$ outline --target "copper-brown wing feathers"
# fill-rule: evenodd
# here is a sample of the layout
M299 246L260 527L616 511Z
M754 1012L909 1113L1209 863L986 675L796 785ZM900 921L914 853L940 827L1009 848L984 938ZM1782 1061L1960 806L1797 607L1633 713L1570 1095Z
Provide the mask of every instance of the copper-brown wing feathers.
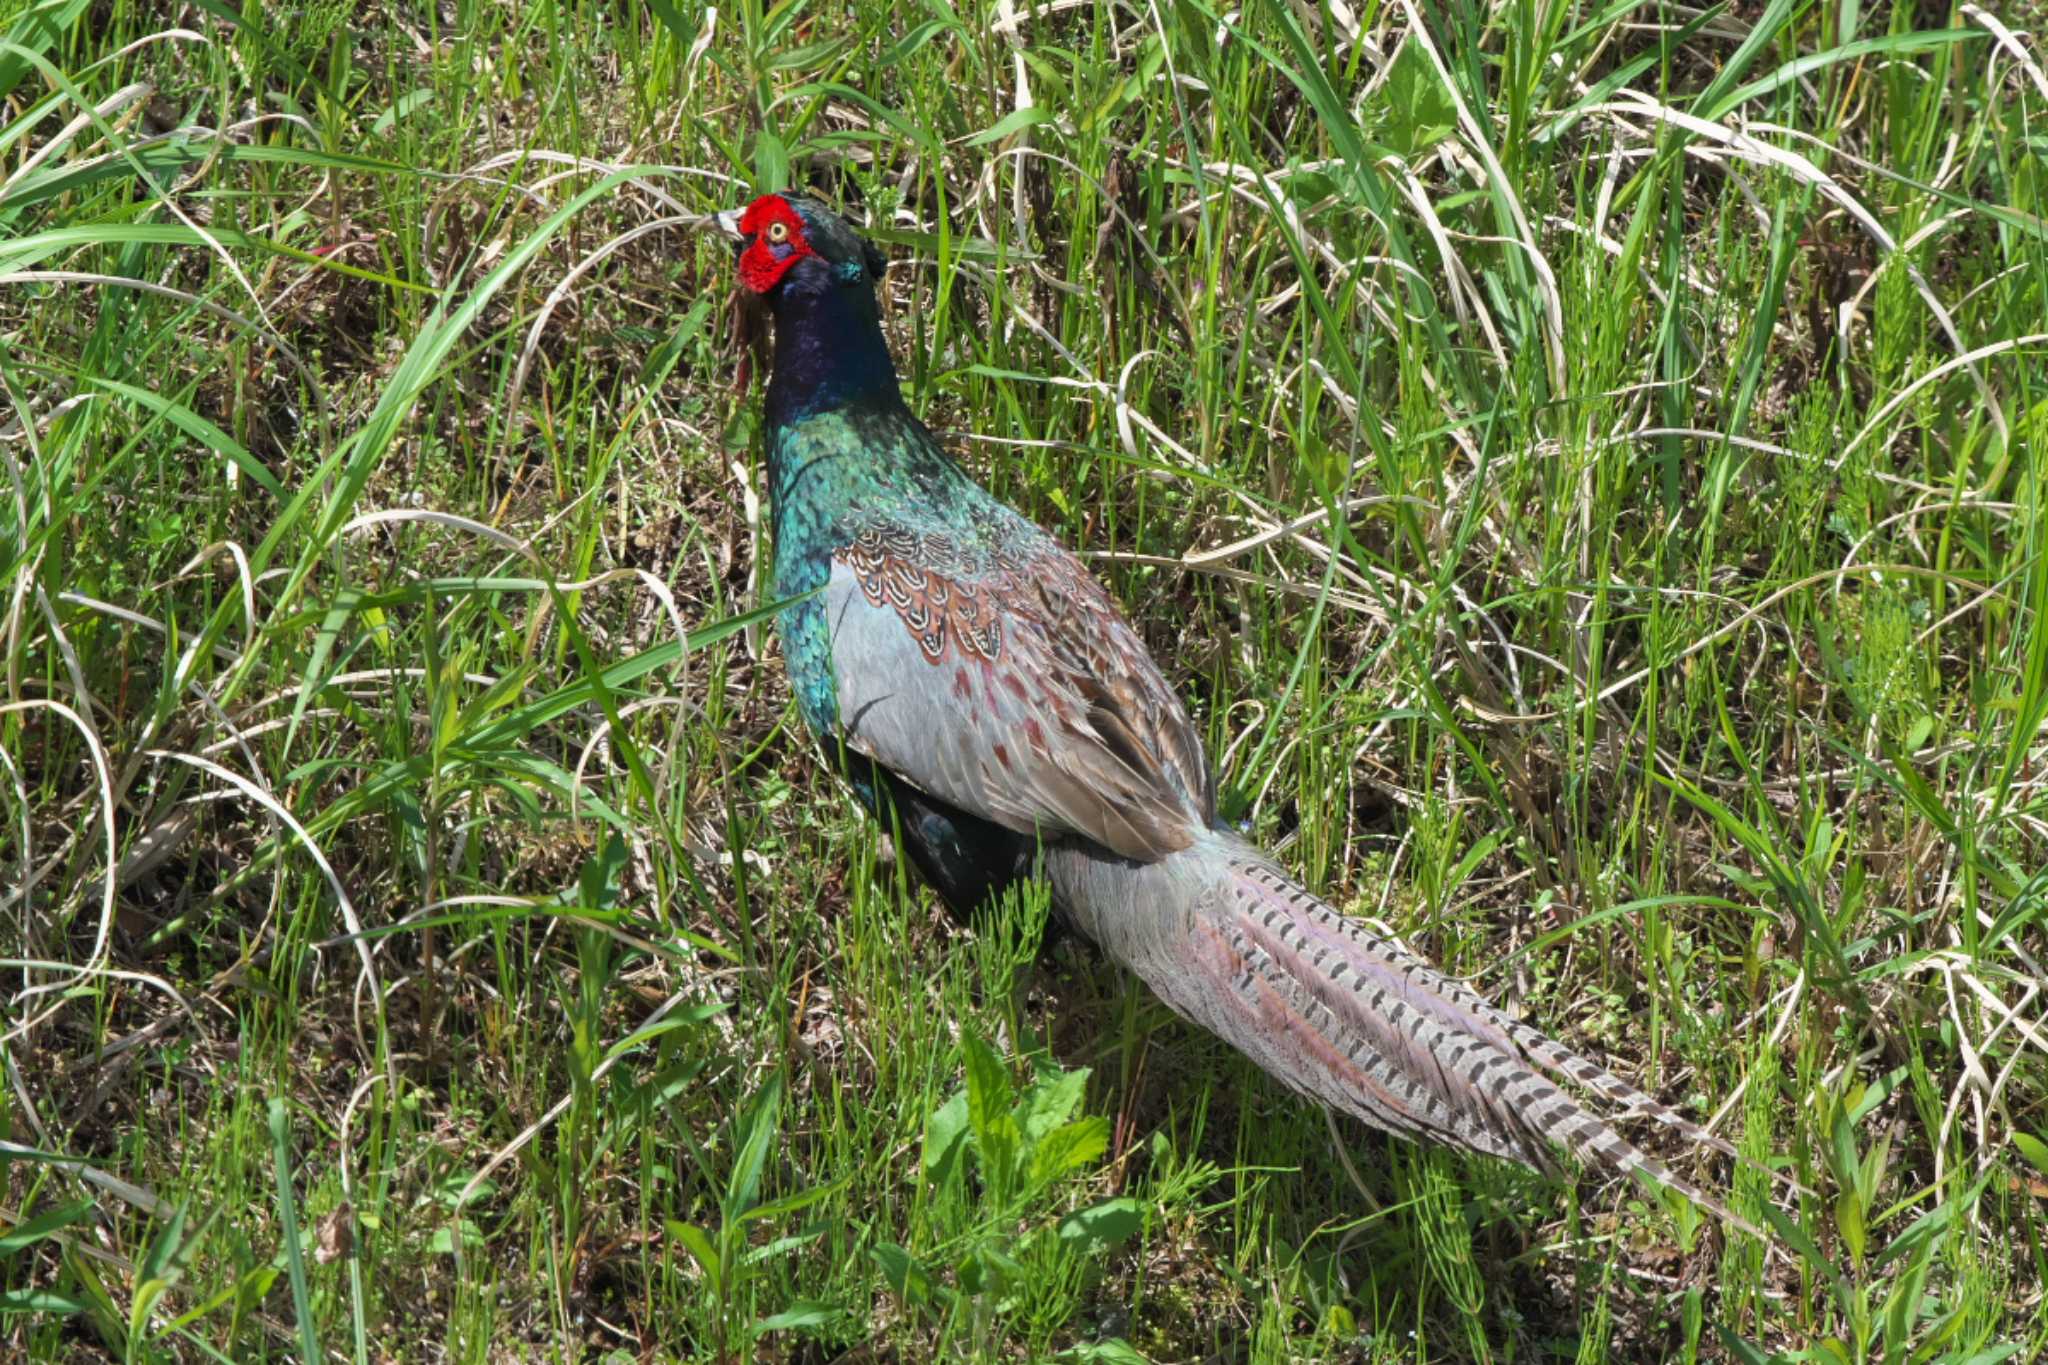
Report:
M1152 858L1185 846L1210 821L1213 793L1198 735L1134 633L1086 570L1039 532L1021 538L1013 527L1002 553L980 553L952 538L880 527L867 530L834 556L826 593L843 741L928 793L1019 832L1081 836L1129 858Z

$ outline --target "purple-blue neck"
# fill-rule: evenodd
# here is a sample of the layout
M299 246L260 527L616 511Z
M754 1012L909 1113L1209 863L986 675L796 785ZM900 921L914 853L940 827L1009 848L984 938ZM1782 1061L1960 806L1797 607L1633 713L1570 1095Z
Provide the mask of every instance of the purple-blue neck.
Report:
M883 335L872 282L832 280L821 289L796 289L787 285L770 296L776 331L774 362L765 402L765 415L770 431L821 412L856 406L876 409L903 407L891 358Z

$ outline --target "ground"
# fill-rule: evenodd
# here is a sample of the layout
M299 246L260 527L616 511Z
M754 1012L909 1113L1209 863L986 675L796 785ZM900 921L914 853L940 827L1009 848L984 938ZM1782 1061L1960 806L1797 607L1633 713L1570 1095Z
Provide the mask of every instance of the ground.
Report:
M670 1361L2000 1361L2048 1349L2048 1042L2043 1021L2048 645L2043 473L2048 84L2038 6L1204 4L722 5L15 0L0 53L0 466L0 662L0 991L0 1354L34 1360ZM756 409L766 354L703 215L796 184L840 205L887 248L886 324L910 400L978 476L1091 559L1190 706L1219 771L1223 810L1313 886L1738 1144L1739 1164L1628 1128L1765 1237L1641 1186L1424 1152L1325 1117L1168 1012L1026 896L961 926L913 882L801 733L767 617Z

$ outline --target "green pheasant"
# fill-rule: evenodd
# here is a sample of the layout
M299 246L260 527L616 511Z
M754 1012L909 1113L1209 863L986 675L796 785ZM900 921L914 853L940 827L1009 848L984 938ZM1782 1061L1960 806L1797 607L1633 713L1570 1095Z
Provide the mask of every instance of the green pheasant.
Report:
M718 218L735 242L740 285L765 299L776 327L765 413L777 597L799 599L777 621L800 711L872 812L893 806L908 857L948 903L963 913L1021 877L1044 876L1064 922L1145 981L1170 1007L1225 1039L1290 1087L1391 1133L1550 1168L1556 1146L1613 1171L1636 1172L1720 1208L1615 1132L1561 1081L1723 1152L1727 1145L1598 1064L1579 1056L1315 897L1216 818L1214 782L1195 726L1113 600L1068 551L969 478L904 404L882 331L876 293L884 258L838 217L807 196L782 193Z

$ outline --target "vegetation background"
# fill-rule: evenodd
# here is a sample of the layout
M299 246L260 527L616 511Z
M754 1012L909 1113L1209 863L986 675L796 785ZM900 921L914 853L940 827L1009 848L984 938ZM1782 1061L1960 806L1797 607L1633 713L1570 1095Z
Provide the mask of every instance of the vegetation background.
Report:
M20 1360L253 1361L2003 1361L2047 1349L2048 535L2041 456L2048 433L2048 15L2035 4L1598 0L719 3L678 0L18 0L0 6L0 862L1 866L0 1354ZM1661 1148L1772 1235L1768 1245L1643 1188L1555 1179L1396 1145L1295 1101L1072 941L1037 952L1046 907L1028 898L963 931L905 878L800 737L764 614L754 398L764 359L701 215L781 185L813 185L888 245L887 323L911 400L994 487L1095 559L1206 731L1228 810L1314 885L1714 1126L1796 1183Z

